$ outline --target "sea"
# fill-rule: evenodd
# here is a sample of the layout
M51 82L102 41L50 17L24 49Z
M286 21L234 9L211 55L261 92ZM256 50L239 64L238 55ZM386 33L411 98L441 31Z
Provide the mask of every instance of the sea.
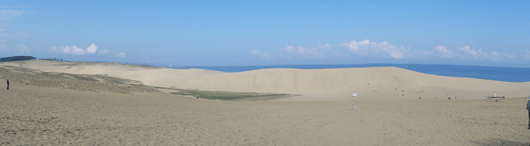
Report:
M454 77L461 77L483 79L510 82L530 82L530 68L512 67L502 67L480 66L454 65L432 64L347 64L345 65L278 65L256 66L194 66L174 67L170 67L176 69L188 69L193 68L226 72L241 72L261 69L280 68L305 69L325 69L348 68L357 68L380 67L397 67L414 71L429 74Z

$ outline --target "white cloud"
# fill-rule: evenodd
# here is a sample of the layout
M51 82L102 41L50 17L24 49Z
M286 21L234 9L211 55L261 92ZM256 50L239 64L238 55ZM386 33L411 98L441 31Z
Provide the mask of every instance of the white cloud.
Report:
M358 42L354 40L348 43L343 43L342 46L346 46L347 47L353 52L356 54L365 55L373 55L378 53L381 52L385 53L391 57L396 59L400 59L404 57L407 50L404 49L404 47L397 47L393 45L392 45L385 41L381 43L378 43L367 40L360 41Z
M507 58L516 58L516 55L514 55L506 53L500 53L501 55Z
M403 57L404 53L403 52L401 49L389 44L385 41L385 42L377 44L375 46L388 54L392 57L398 59L404 58Z
M447 49L445 46L440 45L436 47L435 46L435 50L438 56L445 58L453 58L454 56L453 52Z
M4 28L7 24L11 22L17 17L21 16L21 15L26 12L22 10L16 10L6 9L2 9L4 10L0 10L0 32L5 31L7 30ZM5 41L11 39L24 38L28 36L29 36L29 34L23 33L14 33L2 32L4 33L0 33L0 41Z
M25 11L21 10L16 10L6 9L4 10L0 10L0 21L13 21L14 18L22 15Z
M477 58L482 57L486 55L481 49L475 50L469 48L471 47L467 46L465 46L459 49L464 52L469 56L470 55L475 58Z
M293 46L288 46L284 48L272 53L267 52L263 52L256 50L252 50L251 53L258 56L263 59L267 59L269 60L277 57L282 58L302 57L303 58L307 57L312 58L318 58L323 57L319 49L315 48L305 48L301 46L297 47Z
M97 46L95 44L91 44L86 50L82 48L80 48L76 46L67 46L59 48L58 48L54 46L50 49L53 51L57 52L58 51L67 54L81 55L88 54L95 54L97 50Z
M256 50L252 50L252 54L256 55L262 53L260 51Z
M269 59L278 57L279 58L294 58L292 57L302 58L347 57L351 57L353 54L367 56L381 56L381 55L396 59L410 58L412 59L437 57L442 58L467 59L475 59L479 60L483 59L492 60L505 60L520 57L509 53L493 51L489 52L484 51L481 49L473 49L469 46L465 46L460 48L455 48L451 49L441 45L436 46L436 47L424 50L415 50L407 49L403 46L397 47L385 41L379 43L368 40L358 41L353 40L353 41L336 45L332 45L328 44L320 45L316 48L307 48L300 46L296 47L292 45L271 53L254 50L250 51L253 55L257 55L261 58ZM524 58L530 59L530 50L524 50Z
M295 50L295 47L293 46L287 46L285 49L286 51L291 52Z
M487 53L483 51L481 50L483 49L470 49L470 47L469 46L465 46L459 49L462 51L463 51L466 56L471 57L478 59L487 58L489 57L488 53Z
M397 47L386 42L378 43L367 40L363 41L353 41L348 43L344 43L338 46L346 46L351 52L343 52L346 51L340 48L334 48L333 45L328 44L320 45L316 48L308 48L301 46L296 47L294 46L288 46L273 53L266 53L255 50L251 51L253 55L257 55L261 58L270 59L274 57L278 57L289 58L293 57L312 58L320 58L328 56L339 57L349 57L352 52L356 54L367 55L365 56L373 55L378 53L382 53L387 55L393 58L400 59L405 57L407 52L410 56L415 55L422 55L426 53L421 51L413 52L409 51L403 47Z
M515 58L515 55L513 55L506 53L500 53L496 51L493 51L489 53L489 58L493 60L502 60L510 58Z
M96 53L97 49L97 46L95 44L91 44L87 49L86 52L90 54L92 54Z
M483 59L498 60L502 60L510 58L514 58L517 56L502 52L500 53L496 51L489 52L489 53L484 51L481 49L472 49L468 46L465 46L459 49L463 52L464 52L464 55L468 57L471 57L477 59Z
M358 42L354 40L348 43L343 43L343 45L349 47L349 49L356 53L360 53L359 52L364 49L368 49L367 45L368 46L377 44L375 42L371 42L368 40L360 41Z
M321 57L321 55L317 49L316 48L308 49L310 48L305 48L301 46L297 47L291 46L287 46L285 49L285 51L295 53L299 55L311 57Z
M121 52L116 55L116 56L121 58L125 58L126 56L126 54L122 52Z
M251 51L253 55L257 55L261 58L268 59L268 60L272 59L270 54L268 53L263 53L257 50L253 50Z
M71 53L73 54L80 55L84 55L85 53L85 51L81 48L75 46L71 47L67 46L65 48L64 46L63 52L67 54Z
M325 44L323 45L319 45L319 48L326 49L326 48L330 48L332 46L329 44Z

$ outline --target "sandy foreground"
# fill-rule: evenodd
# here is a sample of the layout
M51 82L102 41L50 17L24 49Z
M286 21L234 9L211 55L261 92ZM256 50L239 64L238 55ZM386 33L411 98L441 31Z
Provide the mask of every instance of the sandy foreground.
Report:
M473 79L433 76L396 68L338 69L315 70L271 69L237 73L228 73L199 70L178 70L111 64L66 64L50 61L26 61L20 62L0 63L0 78L11 80L10 90L5 90L5 85L0 87L0 145L208 145L530 145L530 132L527 128L528 114L525 108L530 83L512 83ZM272 101L227 101L190 99L168 94L141 85L207 90L287 93L301 96L282 98ZM485 96L490 96L493 92L507 98L498 102L480 99ZM357 92L356 105L360 110L350 111L352 92ZM124 78L129 80L111 79L104 76Z

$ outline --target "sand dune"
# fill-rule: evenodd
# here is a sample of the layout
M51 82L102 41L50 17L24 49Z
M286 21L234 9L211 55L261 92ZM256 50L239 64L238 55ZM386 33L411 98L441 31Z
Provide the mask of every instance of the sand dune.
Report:
M521 86L530 85L527 83L512 83L465 78L445 77L425 74L403 69L391 67L384 67L380 68L362 68L340 69L320 69L312 70L290 69L268 69L236 73L229 73L172 80L170 79L151 81L151 85L163 86L176 85L187 88L194 88L210 90L245 91L270 92L284 92L299 91L303 92L320 91L345 91L352 89L366 90L372 88L386 90L390 90L419 87L443 87L465 89L495 89L506 86Z
M425 74L398 68L362 68L310 70L288 69L267 69L236 73L228 73L195 69L182 70L104 63L75 63L33 60L29 61L0 63L0 80L11 80L11 90L0 89L0 145L530 145L530 133L526 128L528 122L525 107L530 83L514 83L465 78L445 77ZM190 89L301 94L295 97L281 98L276 101L237 101L199 100L161 93L151 87L144 85ZM477 99L494 93L506 96L506 100L498 102ZM351 92L357 92L356 104L361 110L350 111ZM447 96L456 98L448 101Z
M333 69L265 69L234 73L229 73L196 69L174 69L115 64L109 63L77 63L33 60L17 63L21 66L33 69L50 72L57 72L77 74L102 74L115 77L139 81L146 85L153 86L216 91L255 92L297 94L302 96L279 100L350 100L349 95L354 92L359 93L366 99L416 99L420 97L427 99L457 97L463 99L476 99L480 97L490 96L494 93L509 98L529 96L530 82L520 83L503 82L479 79L451 77L447 77L420 73L404 69L391 67L357 68Z

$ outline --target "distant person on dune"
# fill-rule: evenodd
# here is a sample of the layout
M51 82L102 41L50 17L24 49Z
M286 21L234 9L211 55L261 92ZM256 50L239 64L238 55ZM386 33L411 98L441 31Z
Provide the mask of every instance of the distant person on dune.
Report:
M529 98L526 109L528 110L529 116L529 122L528 129L530 129L530 96L527 98Z
M7 90L9 90L9 80L7 80Z

